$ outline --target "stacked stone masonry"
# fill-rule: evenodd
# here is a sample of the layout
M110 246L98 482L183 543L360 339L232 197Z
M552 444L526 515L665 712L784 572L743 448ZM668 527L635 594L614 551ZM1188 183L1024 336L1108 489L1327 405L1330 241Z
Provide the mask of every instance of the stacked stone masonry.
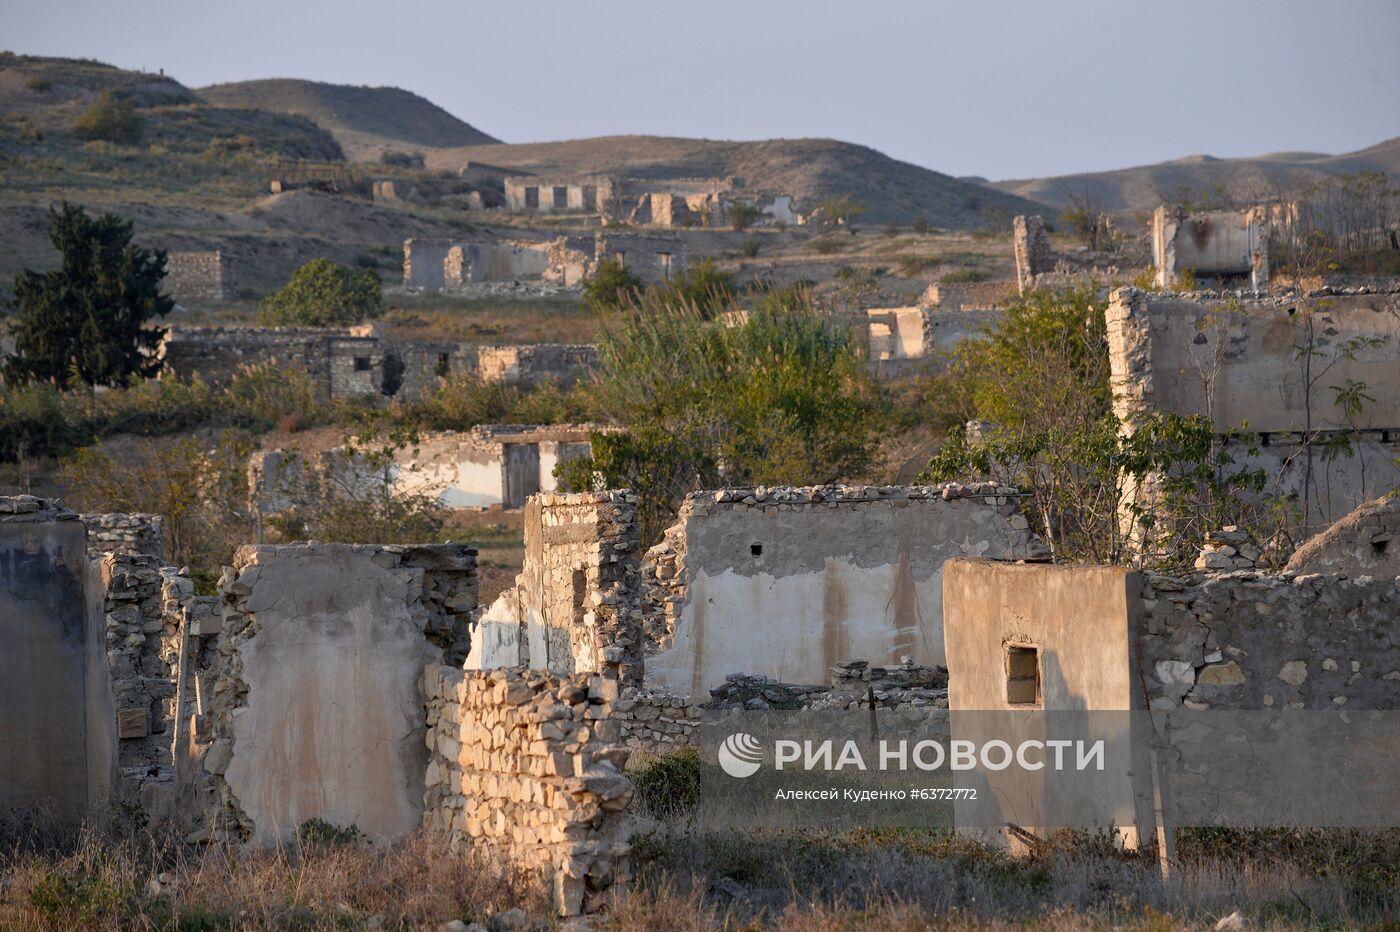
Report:
M640 608L635 604L639 583L639 546L635 496L627 492L544 494L530 498L524 511L525 563L514 588L504 592L479 621L466 667L473 670L524 665L557 673L600 672L629 684L641 681L643 652Z
M594 911L613 887L628 876L625 810L634 790L623 770L628 756L613 711L619 693L616 679L582 673L564 677L533 670L465 671L430 664L423 670L422 689L426 705L428 761L424 793L424 824L500 857L549 883L561 916Z
M144 513L86 513L79 516L87 528L89 553L96 554L115 552L123 552L145 554L163 561L165 554L163 532L164 522L160 515Z

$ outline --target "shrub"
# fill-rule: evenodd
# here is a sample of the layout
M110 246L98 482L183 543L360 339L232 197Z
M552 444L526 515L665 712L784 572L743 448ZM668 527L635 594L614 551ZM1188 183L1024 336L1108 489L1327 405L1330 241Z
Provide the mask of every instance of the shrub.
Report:
M911 225L915 232L921 234L927 234L930 230L930 223L927 217L922 214L914 218Z
M741 232L747 229L762 216L762 211L756 206L736 201L729 210L731 225L734 232Z
M37 93L42 93L46 92L52 88L52 83L49 79L36 75L28 78L25 85L28 89Z
M130 102L116 99L110 91L104 91L76 120L73 127L74 134L80 139L88 141L101 141L124 145L134 145L140 143L145 125Z
M755 258L759 255L761 243L758 237L754 236L749 236L744 239L741 244L741 252L747 258Z
M378 277L373 271L350 269L336 264L325 258L318 258L300 267L285 286L265 299L259 313L259 323L268 326L343 326L378 317L382 312L381 284Z
M636 298L643 288L643 283L620 262L614 259L608 259L601 263L593 275L584 284L584 297L587 304L596 310L607 310L621 308Z

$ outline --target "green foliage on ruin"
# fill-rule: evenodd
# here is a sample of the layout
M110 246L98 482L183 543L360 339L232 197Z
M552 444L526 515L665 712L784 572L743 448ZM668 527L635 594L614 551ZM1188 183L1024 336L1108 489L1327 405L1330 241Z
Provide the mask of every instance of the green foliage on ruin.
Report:
M1229 524L1246 528L1276 557L1284 555L1277 541L1287 522L1290 504L1265 495L1265 473L1237 463L1229 450L1257 453L1256 438L1239 430L1219 435L1207 417L1151 412L1134 418L1130 429L1113 412L1103 302L1092 285L1069 291L1035 291L1009 304L1004 319L981 338L963 344L939 382L944 397L950 399L958 422L919 480L935 482L990 478L1025 491L1027 517L1059 561L1106 563L1145 562L1166 570L1185 569L1194 560L1206 533ZM962 424L979 421L979 437L969 439Z
M287 284L264 300L259 312L258 322L267 326L293 326L330 327L351 325L380 316L383 310L380 279L373 271L340 266L324 258L317 258L296 269Z
M606 486L636 490L644 540L655 541L688 491L729 486L829 483L859 475L870 465L876 446L880 394L846 325L815 308L806 290L789 289L754 298L743 321L712 320L694 304L663 290L651 292L604 324L598 377L591 393L599 415L625 428L622 432L594 434L592 459L571 462L563 477L571 488L586 488L599 476Z
M154 354L164 331L143 326L153 318L167 315L175 303L159 289L165 273L166 254L137 246L132 242L132 223L110 213L91 219L82 208L65 202L60 209L50 208L50 239L61 258L60 268L47 272L23 271L14 279L14 318L11 325L16 351L4 357L0 370L6 382L16 386L38 381L65 388L76 385L121 385L131 379L155 375L161 364Z
M119 99L110 91L103 91L73 124L73 133L77 138L87 141L107 142L122 145L136 145L141 142L144 132L144 122L135 111L135 107L130 101Z

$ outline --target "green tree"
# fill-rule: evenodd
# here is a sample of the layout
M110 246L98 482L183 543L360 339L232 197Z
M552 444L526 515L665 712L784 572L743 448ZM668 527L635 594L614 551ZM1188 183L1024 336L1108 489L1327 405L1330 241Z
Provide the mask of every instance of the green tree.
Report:
M643 282L620 262L614 259L608 259L600 263L594 274L584 282L583 291L586 303L597 311L614 310L623 307L636 299L643 289Z
M110 91L103 91L85 111L76 120L73 127L74 135L83 140L107 142L126 145L137 145L141 140L145 125L136 112L131 102L117 99Z
M82 208L64 202L60 210L50 209L50 240L61 255L60 269L43 273L27 270L17 274L14 284L15 316L11 327L16 351L5 356L0 370L8 383L48 382L63 388L79 383L90 385L119 385L134 377L154 376L161 366L154 353L164 333L162 328L146 328L143 324L172 310L175 302L159 290L166 263L166 253L133 245L131 223L109 213L92 220Z
M371 270L354 269L338 265L325 258L317 258L296 270L287 284L264 300L259 313L259 322L268 326L300 326L329 327L350 325L379 316L382 311L381 285L378 276Z
M865 212L865 206L848 194L826 196L818 202L812 214L824 226L846 225Z
M729 209L729 217L733 232L742 232L746 230L754 223L762 217L762 211L754 205L742 202L734 202Z
M588 488L596 479L611 487L630 487L638 493L643 537L654 542L671 521L681 498L690 490L728 486L828 483L857 476L869 467L877 441L879 392L847 327L814 309L805 290L773 292L754 302L745 321L738 324L707 320L697 307L663 292L649 292L605 331L600 346L600 371L592 392L601 414L625 430L594 434L592 459L572 461L561 477L570 488Z

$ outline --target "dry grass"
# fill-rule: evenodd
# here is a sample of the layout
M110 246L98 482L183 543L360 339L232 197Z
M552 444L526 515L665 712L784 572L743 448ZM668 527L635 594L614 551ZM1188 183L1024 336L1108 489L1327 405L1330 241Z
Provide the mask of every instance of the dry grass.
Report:
M517 906L538 914L548 913L542 889L473 859L462 849L451 849L444 841L421 834L392 849L358 844L310 845L244 856L216 847L196 849L148 834L114 842L89 831L60 853L34 855L17 848L0 855L0 927L7 930L86 929L261 929L433 928L455 918L471 923Z

